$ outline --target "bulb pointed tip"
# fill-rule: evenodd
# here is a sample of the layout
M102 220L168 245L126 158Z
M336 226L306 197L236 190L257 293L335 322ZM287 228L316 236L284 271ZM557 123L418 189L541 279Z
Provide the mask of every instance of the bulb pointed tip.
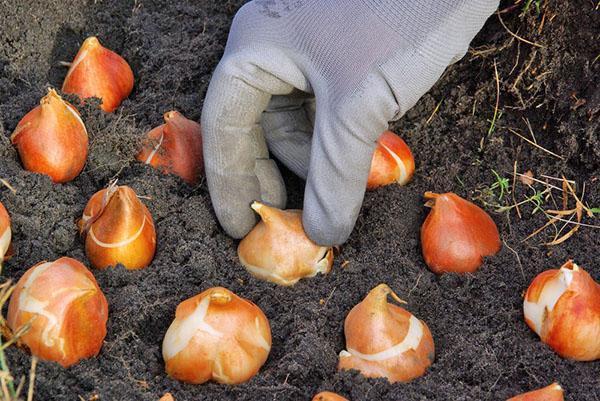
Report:
M263 208L265 205L257 201L255 201L251 204L251 208L257 213L260 214L260 212Z
M209 296L211 302L221 305L229 303L232 299L231 292L226 289L222 287L217 287L213 289L212 289Z
M84 41L83 45L86 46L92 47L93 46L97 46L101 44L96 36L90 36Z

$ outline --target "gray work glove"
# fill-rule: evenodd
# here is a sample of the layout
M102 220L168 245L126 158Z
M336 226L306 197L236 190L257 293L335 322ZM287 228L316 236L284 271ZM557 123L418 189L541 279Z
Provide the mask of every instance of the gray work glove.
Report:
M223 228L231 237L242 238L254 225L257 219L249 204L256 199L283 208L286 202L285 186L274 161L269 158L269 151L298 175L306 179L303 220L305 230L311 239L321 245L341 244L347 240L356 222L364 195L372 156L378 136L388 128L388 123L401 117L433 86L448 65L463 57L472 39L498 5L498 0L254 0L242 7L234 19L223 58L214 72L205 101L202 116L205 170L214 209Z

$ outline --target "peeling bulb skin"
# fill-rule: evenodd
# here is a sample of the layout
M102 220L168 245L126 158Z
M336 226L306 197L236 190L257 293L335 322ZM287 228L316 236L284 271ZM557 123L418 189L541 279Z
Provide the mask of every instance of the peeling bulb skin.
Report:
M474 204L452 193L438 194L427 192L424 197L429 200L426 205L432 208L421 229L421 242L423 255L426 263L433 272L438 274L447 273L473 273L481 266L484 257L496 254L501 249L501 243L497 227L491 217L483 210Z
M564 401L564 392L561 386L557 383L553 383L553 384L541 389L522 394L511 398L506 401Z
M395 183L399 185L405 185L411 180L415 170L415 162L411 151L407 144L397 135L390 131L385 131L379 138L373 156L366 189L371 190L384 186Z
M55 90L49 89L48 94L42 98L39 105L24 116L17 126L11 137L11 141L16 147L24 168L30 171L47 175L56 183L64 183L72 180L79 175L85 166L88 150L88 135L84 124L75 108L59 96Z
M160 399L159 401L175 401L175 400L171 393L165 393Z
M191 185L196 185L203 173L204 167L202 149L202 139L201 128L199 124L186 118L177 111L170 111L164 115L165 124L159 126L148 132L144 141L142 151L135 157L140 161L160 170L164 173L174 173Z
M31 326L19 340L29 348L33 355L45 360L54 361L65 367L71 366L83 359L96 356L101 349L106 332L106 325L108 317L108 303L92 274L82 263L70 258L64 257L52 262L43 262L30 268L19 280L11 297L8 312L8 324L13 334L29 322Z
M526 293L523 305L525 321L530 328L539 335L541 340L548 345L558 354L562 357L579 361L592 361L600 359L600 285L582 268L569 261L560 268L544 271L533 280Z
M320 246L311 241L304 231L302 223L302 212L298 210L281 210L255 201L251 206L259 215L262 219L254 228L240 243L238 247L238 255L241 263L249 272L260 279L286 286L293 285L303 278L316 276L318 273L325 274L329 272L333 263L333 248Z
M95 193L88 203L79 224L80 231L85 236L86 254L94 268L102 269L120 264L131 270L141 269L149 265L153 259L156 247L156 233L152 217L146 207L138 198L135 192L128 186L112 186Z
M348 399L341 396L335 393L334 393L326 391L318 394L311 400L314 401L349 401Z
M10 248L12 235L10 218L6 209L0 201L0 270L2 267L3 262L9 258L9 250Z
M261 309L249 301L239 297L227 289L220 287L214 287L180 303L176 311L175 319L167 331L163 341L162 350L167 374L177 380L198 385L210 380L225 384L237 384L245 382L255 375L267 359L271 348L271 332L269 322Z
M338 369L343 370L355 369L360 371L363 376L372 378L383 377L387 378L390 383L401 382L407 382L423 375L434 359L434 343L430 330L426 324L404 309L396 305L388 303L387 296L392 296L396 301L404 303L386 284L381 284L369 292L365 299L354 307L346 318L344 328L346 340L346 349L340 353Z
M77 95L82 99L97 97L103 100L101 107L105 112L113 112L132 91L134 83L133 73L128 63L120 56L114 52L102 46L96 37L90 37L85 40L75 58L65 78L62 89L63 92Z

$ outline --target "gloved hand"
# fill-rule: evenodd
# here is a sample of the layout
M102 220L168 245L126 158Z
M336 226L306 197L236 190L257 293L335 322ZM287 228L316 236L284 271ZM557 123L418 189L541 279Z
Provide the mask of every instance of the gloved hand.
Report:
M268 150L298 175L306 179L303 220L304 229L312 240L321 245L341 244L349 237L359 213L364 194L372 156L378 136L388 128L388 123L401 117L439 78L446 67L464 56L472 39L498 5L498 0L255 0L243 6L235 16L224 55L213 75L204 104L202 120L205 169L213 206L223 228L231 237L242 238L254 225L257 220L249 204L258 199L283 209L286 201L285 187L280 174Z

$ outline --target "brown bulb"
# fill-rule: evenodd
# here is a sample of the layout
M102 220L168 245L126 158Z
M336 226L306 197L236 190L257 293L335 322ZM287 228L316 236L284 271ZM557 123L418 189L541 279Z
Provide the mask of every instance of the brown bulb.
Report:
M320 393L316 395L315 396L312 401L347 401L349 400L335 393L334 393L326 391Z
M411 151L407 144L397 135L390 131L385 131L379 138L373 156L366 189L371 190L383 186L395 183L402 185L406 185L411 179L415 170L415 162Z
M483 264L483 257L496 254L501 248L500 238L496 225L490 216L483 210L474 204L452 193L438 194L426 191L425 198L429 200L425 205L432 208L421 229L421 242L423 254L426 263L432 271L439 274L448 272L459 273L473 273Z
M57 362L66 368L85 358L96 356L101 349L106 332L106 325L108 317L108 305L105 297L92 274L83 264L71 258L64 257L52 262L43 262L32 267L19 280L11 297L8 312L8 324L13 333L30 322L30 328L20 337L20 341L28 347L32 354L42 359Z
M357 369L366 377L386 377L391 383L400 382L406 382L423 375L434 359L434 343L430 330L426 324L404 309L387 301L388 296L392 296L397 302L404 303L386 284L380 284L368 293L365 299L354 307L346 318L344 328L346 340L346 349L340 353L339 362L339 370Z
M176 174L189 184L193 185L197 184L203 172L204 167L203 162L201 129L199 124L186 118L177 111L170 111L164 115L165 124L155 128L148 132L142 150L137 156L138 160L159 169L163 172Z
M59 96L54 89L49 89L47 95L41 99L40 105L26 114L18 124L11 137L11 141L16 147L25 168L30 171L47 175L56 183L63 183L73 180L83 169L86 161L88 150L88 135L84 124L75 108Z
M146 207L138 198L135 192L130 187L113 185L94 194L87 204L79 224L80 230L85 237L86 255L94 267L101 269L120 264L131 270L144 268L150 264L154 256L156 245L156 234L152 217Z
M11 240L12 236L11 225L10 218L7 211L2 203L0 201L0 272L2 267L2 263L10 257Z
M260 308L249 301L239 297L232 292L222 287L214 287L184 301L177 307L175 319L167 331L163 341L162 350L167 374L177 380L195 384L200 384L210 380L226 384L238 384L246 381L258 373L259 369L266 361L271 348L271 332L268 320Z
M506 401L564 401L563 388L557 383L550 384L551 385L541 389L533 391L513 397Z
M84 99L95 97L102 99L101 110L112 112L127 98L133 89L134 81L133 73L128 63L120 56L114 52L102 46L96 37L90 37L85 40L71 65L63 84L62 91L66 93L75 94Z
M543 342L547 344L556 352L563 357L580 361L592 361L600 359L600 285L585 271L570 260L559 269L548 270L538 275L531 283L526 293L523 307L525 320L529 327L538 334Z
M238 255L241 263L250 273L261 279L287 286L295 284L302 278L314 276L319 273L325 274L330 271L333 261L333 248L320 246L311 241L305 233L302 224L302 212L298 210L281 210L255 201L251 207L260 215L261 220L254 228L240 243L238 247Z

